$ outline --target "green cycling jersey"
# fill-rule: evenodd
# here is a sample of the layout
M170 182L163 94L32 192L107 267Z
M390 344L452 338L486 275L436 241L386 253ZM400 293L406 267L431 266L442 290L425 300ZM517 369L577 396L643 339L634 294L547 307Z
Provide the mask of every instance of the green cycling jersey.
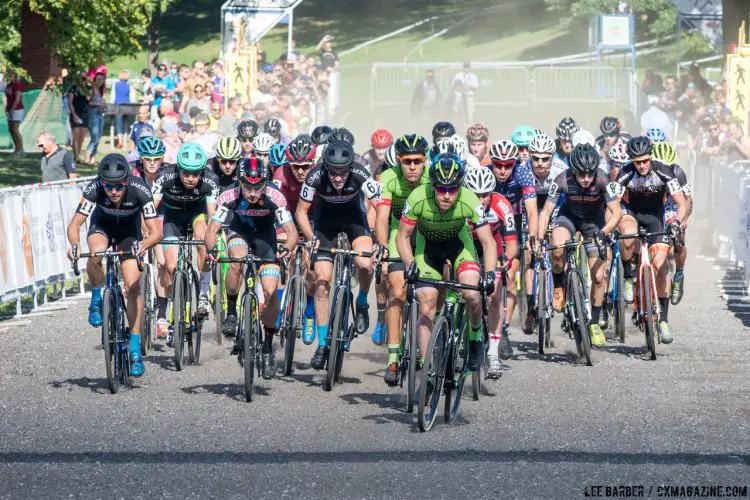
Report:
M435 193L431 185L421 185L410 194L405 203L402 214L401 222L410 225L416 225L418 231L427 240L433 242L440 242L455 239L463 230L468 232L467 219L476 228L487 224L483 207L477 196L467 188L460 187L455 204L442 215L435 201Z

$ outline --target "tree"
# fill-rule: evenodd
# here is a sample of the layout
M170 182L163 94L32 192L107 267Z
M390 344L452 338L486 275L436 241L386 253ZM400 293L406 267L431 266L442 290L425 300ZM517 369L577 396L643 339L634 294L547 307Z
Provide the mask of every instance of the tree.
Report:
M158 64L160 42L161 20L162 14L168 9L169 5L173 0L147 0L145 7L145 13L149 20L147 31L147 36L149 53L148 62L150 68L153 72Z
M728 52L731 44L736 43L741 21L746 20L746 29L749 21L748 17L750 13L746 0L723 0L723 23L722 27L723 33L723 47L724 53Z

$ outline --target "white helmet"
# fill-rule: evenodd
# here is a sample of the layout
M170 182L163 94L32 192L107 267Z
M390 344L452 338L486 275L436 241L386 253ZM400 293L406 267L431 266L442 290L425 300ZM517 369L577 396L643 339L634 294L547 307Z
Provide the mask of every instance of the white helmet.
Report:
M510 140L499 140L492 145L489 153L492 160L503 161L518 160L519 155L518 147Z
M534 131L534 135L536 136L540 135L544 135L545 134L543 130L540 128L535 128Z
M613 145L609 152L609 158L610 162L621 165L627 164L630 160L630 157L627 152L627 147L626 143L622 141L618 141L615 145Z
M588 144L596 147L596 140L594 136L589 132L583 129L580 129L574 133L572 137L572 146L575 147L581 144Z
M253 140L253 151L262 154L269 153L271 149L276 142L274 138L270 134L266 133L259 133Z
M471 168L467 169L463 184L466 187L476 194L480 194L492 192L495 188L496 184L496 179L494 174L488 167L480 167L478 168Z
M450 139L450 140L453 145L455 152L459 157L463 161L465 161L469 152L468 148L468 144L466 140L455 133Z
M536 135L531 141L529 145L529 151L532 153L542 153L551 154L555 153L556 149L555 141L551 137L547 135L542 133L543 134Z
M392 143L386 150L384 156L384 161L390 168L394 168L398 166L398 162L396 154L394 145Z

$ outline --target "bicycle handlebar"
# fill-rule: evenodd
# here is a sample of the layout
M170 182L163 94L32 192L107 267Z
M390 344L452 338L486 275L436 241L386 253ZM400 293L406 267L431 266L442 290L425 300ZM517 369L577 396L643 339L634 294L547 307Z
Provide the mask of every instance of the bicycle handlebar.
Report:
M349 255L357 257L372 257L376 252L366 252L362 251L350 250L339 249L335 247L325 248L320 247L316 251L325 253Z
M131 250L108 250L97 252L89 252L77 254L78 246L74 244L73 249L73 255L72 266L75 276L80 276L80 271L78 265L78 260L82 258L101 257L116 257L131 256L135 257L138 268L141 273L143 270L143 258L135 253Z
M265 264L281 264L277 259L264 259L251 254L246 255L248 256L236 258L232 257L226 257L215 260L220 263L244 263L249 262Z
M162 243L172 244L175 245L196 246L200 246L205 245L205 241L203 240L185 240L177 239L179 240L162 241Z
M659 232L645 233L622 234L613 239L645 239L652 236L661 236L669 234L665 231L661 231Z

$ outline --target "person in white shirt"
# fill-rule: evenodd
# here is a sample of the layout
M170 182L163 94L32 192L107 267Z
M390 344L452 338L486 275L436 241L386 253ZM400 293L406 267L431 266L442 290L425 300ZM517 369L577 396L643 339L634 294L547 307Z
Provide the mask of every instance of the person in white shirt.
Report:
M665 111L664 111L659 107L660 101L659 96L649 95L648 98L649 109L643 113L640 119L641 127L644 131L650 128L659 128L665 132L670 141L674 132L674 124Z
M455 75L454 80L454 85L460 83L459 87L461 90L465 99L466 108L468 123L474 123L474 96L480 85L479 79L475 73L471 71L471 65L468 61L463 63L463 70Z

